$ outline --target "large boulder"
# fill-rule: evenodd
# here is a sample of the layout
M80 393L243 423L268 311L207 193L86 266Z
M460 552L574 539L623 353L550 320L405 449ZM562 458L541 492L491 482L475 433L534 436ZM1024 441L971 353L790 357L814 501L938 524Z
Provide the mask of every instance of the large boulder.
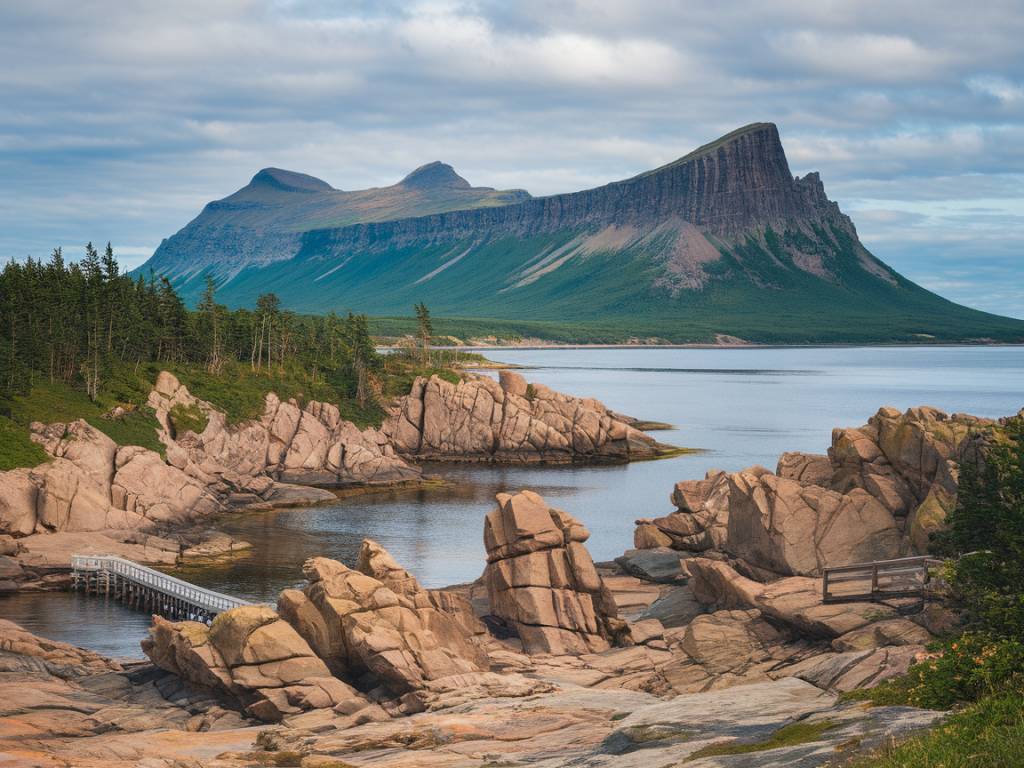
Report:
M187 475L179 469L167 464L155 452L136 446L118 448L115 460L116 471L112 479L111 498L114 506L139 514L151 521L163 523L180 523L203 517L216 511L222 507L216 498L201 482Z
M578 654L606 650L612 643L624 641L628 631L618 612L611 594L598 573L584 544L589 535L585 527L568 513L549 507L542 497L529 490L515 494L497 494L498 507L486 515L484 537L488 560L483 577L492 614L508 623L518 633L527 654Z
M954 507L960 453L978 449L976 438L995 428L996 422L961 414L948 415L933 408L920 407L901 412L882 407L863 427L834 429L828 454L783 453L774 473L760 466L733 473L711 471L704 479L678 482L671 497L677 511L664 517L638 520L634 538L636 548L670 547L687 553L717 552L744 562L749 569L768 575L819 575L823 568L926 552L930 535L943 527L947 512Z
M447 622L426 599L397 593L376 578L326 558L313 558L304 564L304 573L309 582L302 592L323 621L316 621L308 610L293 624L296 631L316 645L333 672L366 688L378 686L397 696L424 688L427 682L456 674L478 672L484 668L479 649L469 645L468 638L458 635L456 621ZM443 625L453 633L448 636L435 634L431 627ZM289 618L299 612L288 609L284 614Z
M31 477L30 470L22 468L0 473L0 533L16 536L28 536L36 530L36 516L38 485Z
M155 615L149 638L142 642L143 650L156 665L195 685L225 693L235 698L247 714L264 721L275 722L285 716L312 709L340 707L350 709L355 705L367 705L365 699L346 683L333 677L325 664L295 630L269 607L253 605L239 607L218 615L210 627L197 622L169 622Z
M598 401L572 397L555 392L541 384L528 384L520 375L503 370L499 382L482 376L451 383L436 376L416 379L409 395L400 399L382 429L401 455L427 459L523 463L534 462L564 463L582 459L623 461L657 456L667 448L633 427Z

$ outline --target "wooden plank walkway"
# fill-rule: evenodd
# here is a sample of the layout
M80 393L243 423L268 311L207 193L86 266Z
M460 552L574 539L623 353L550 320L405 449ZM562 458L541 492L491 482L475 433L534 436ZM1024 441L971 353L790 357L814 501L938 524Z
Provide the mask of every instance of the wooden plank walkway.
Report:
M943 561L927 556L919 556L825 568L822 579L822 598L824 603L832 603L858 601L878 601L897 598L925 598L932 580L932 569L942 565Z
M89 594L104 595L117 599L132 607L178 620L187 619L210 623L217 614L251 602L203 588L148 567L117 556L72 555L72 588Z

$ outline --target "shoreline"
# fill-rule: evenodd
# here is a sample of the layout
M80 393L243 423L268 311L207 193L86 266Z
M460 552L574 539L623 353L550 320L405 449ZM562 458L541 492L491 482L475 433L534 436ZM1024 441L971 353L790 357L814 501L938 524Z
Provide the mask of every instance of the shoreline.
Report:
M734 344L696 343L664 344L570 343L554 342L550 344L541 344L533 342L529 344L482 345L470 346L442 346L430 347L434 350L475 352L488 351L519 350L527 351L589 349L691 349L714 350L761 350L784 349L812 349L897 348L911 349L922 348L986 348L999 347L1024 348L1024 343L1002 342L981 343L963 342L924 343L920 342L903 343L899 342L881 343L820 343L798 344L758 344L754 343ZM490 366L475 365L466 367L485 368ZM385 345L385 349L393 349Z

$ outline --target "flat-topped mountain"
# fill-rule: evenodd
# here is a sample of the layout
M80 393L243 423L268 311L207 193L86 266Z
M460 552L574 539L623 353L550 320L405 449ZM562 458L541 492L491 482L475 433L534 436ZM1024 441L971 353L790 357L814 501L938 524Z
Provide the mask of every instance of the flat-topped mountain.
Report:
M265 168L242 191L207 206L198 218L163 243L144 268L167 274L188 297L198 296L206 271L220 279L219 298L233 305L251 305L260 293L273 291L290 308L300 312L359 311L374 315L406 315L414 302L426 301L436 316L492 319L499 328L585 341L650 335L673 341L711 340L722 334L762 342L847 341L1024 340L1024 322L980 312L950 303L900 276L865 250L850 219L826 195L818 173L793 177L775 124L757 123L738 129L660 168L590 190L537 198L522 192L472 187L449 166L438 162L422 166L392 187L345 193L304 174Z

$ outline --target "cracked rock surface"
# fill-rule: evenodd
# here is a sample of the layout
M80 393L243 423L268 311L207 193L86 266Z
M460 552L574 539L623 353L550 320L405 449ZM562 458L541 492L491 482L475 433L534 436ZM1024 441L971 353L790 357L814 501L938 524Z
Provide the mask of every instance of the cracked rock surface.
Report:
M628 461L658 456L668 448L634 427L593 398L576 398L556 392L541 384L528 384L522 376L510 371L501 371L499 382L483 376L452 383L435 376L416 379L409 395L401 398L382 429L401 455L426 460L481 461L516 463L548 462L561 463L584 460Z

